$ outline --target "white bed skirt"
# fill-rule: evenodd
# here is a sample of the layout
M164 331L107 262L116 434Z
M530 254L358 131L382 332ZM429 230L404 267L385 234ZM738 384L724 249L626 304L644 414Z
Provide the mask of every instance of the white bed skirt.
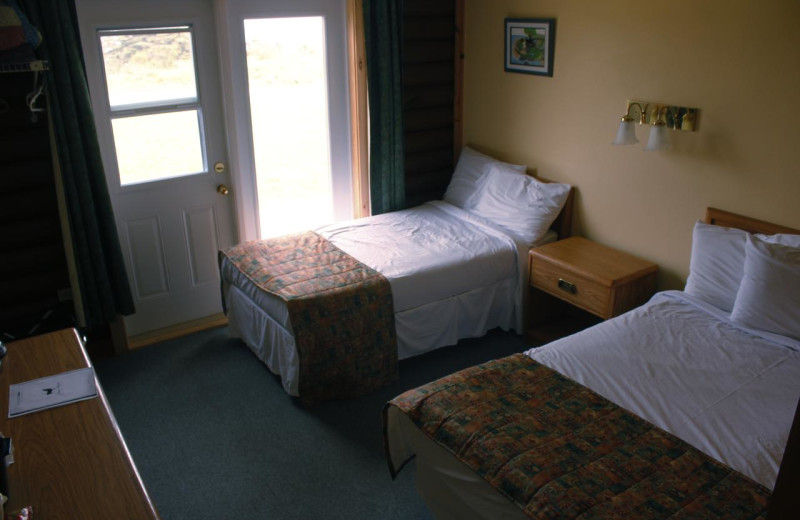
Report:
M516 280L505 280L493 285L481 288L394 314L398 346L398 359L404 359L443 347L456 344L460 339L482 336L492 329L499 327L505 330L516 330L517 321L517 308L507 302L513 301L517 287ZM224 283L223 294L226 304L230 336L241 339L270 370L281 377L284 390L292 396L299 396L299 364L294 335L285 305L277 298L265 305L259 306L237 286ZM270 313L261 307L269 307Z
M389 454L396 468L411 456L415 456L417 490L437 520L463 520L528 519L522 510L498 492L484 479L417 428L409 418L392 405L387 411L387 434L395 441L388 444L392 452Z

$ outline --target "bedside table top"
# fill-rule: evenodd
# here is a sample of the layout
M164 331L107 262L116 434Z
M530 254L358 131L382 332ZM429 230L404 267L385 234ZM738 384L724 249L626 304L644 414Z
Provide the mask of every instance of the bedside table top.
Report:
M622 284L650 273L658 271L658 266L653 263L582 237L575 236L531 249L529 253L532 258L537 258L555 264L608 287Z

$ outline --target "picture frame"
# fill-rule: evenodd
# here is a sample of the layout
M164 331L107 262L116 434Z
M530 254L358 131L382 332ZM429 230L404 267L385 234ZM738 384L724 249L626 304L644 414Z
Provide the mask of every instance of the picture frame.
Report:
M505 18L504 31L505 38L504 51L504 71L513 72L553 77L553 70L555 31L555 18Z

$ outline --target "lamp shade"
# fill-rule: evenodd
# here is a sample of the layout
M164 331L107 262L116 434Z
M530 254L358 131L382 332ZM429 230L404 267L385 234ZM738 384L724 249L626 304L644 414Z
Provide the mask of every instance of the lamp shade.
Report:
M619 124L616 137L612 144L617 145L631 145L639 142L635 134L635 124L633 120L629 118L624 118Z
M671 145L667 128L665 124L662 121L661 123L652 125L651 127L647 144L644 149L646 151L655 151L669 149Z

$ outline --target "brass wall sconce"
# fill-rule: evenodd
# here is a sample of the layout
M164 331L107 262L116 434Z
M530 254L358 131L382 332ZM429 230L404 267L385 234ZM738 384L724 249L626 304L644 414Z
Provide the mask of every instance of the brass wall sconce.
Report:
M696 131L699 112L700 109L669 105L663 103L634 100L628 100L625 115L621 118L615 139L612 144L617 145L631 145L639 142L635 134L635 126L637 122L641 125L647 124L651 127L647 144L643 150L648 151L654 151L667 149L671 147L668 130Z

